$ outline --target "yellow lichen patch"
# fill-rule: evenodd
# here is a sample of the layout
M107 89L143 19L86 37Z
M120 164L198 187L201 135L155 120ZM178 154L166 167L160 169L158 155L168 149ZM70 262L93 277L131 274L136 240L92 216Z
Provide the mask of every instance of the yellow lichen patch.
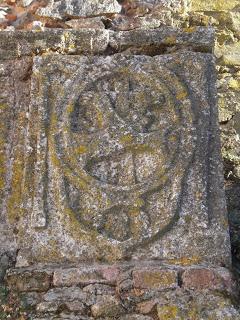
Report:
M192 33L196 31L198 29L195 27L189 27L187 28L183 28L183 31L188 33Z
M136 207L142 207L144 204L144 200L140 198L138 198L135 202Z
M132 221L130 228L131 230L131 234L135 237L139 236L141 232L141 227L142 223L140 217L140 210L137 208L133 208L129 210L129 217L131 217L131 221Z
M73 104L69 104L66 109L67 113L70 114L72 113L74 109L74 105Z
M179 310L177 306L173 305L165 306L160 306L158 305L157 307L157 311L159 320L172 320L177 319L178 311Z
M103 127L104 121L102 112L100 110L96 110L96 115L97 125L99 129L102 129Z
M81 145L76 148L75 149L75 153L79 155L87 153L88 149L86 146L82 145Z
M234 89L238 91L240 90L240 79L231 79L228 84L231 89Z
M75 37L69 32L64 32L61 37L61 41L59 45L60 45L60 49L59 51L63 53L66 52L72 53L76 51Z
M208 1L210 0L192 0L192 4L191 9L193 11L218 11L231 10L235 8L237 6L239 6L239 0L214 0Z
M123 144L128 144L132 142L133 140L133 138L131 134L126 134L128 135L125 135L121 137L120 138L120 142Z
M178 100L182 100L186 98L188 95L187 91L181 91L183 92L179 92L176 96L176 97Z
M168 36L170 37L166 37L164 40L164 43L169 45L173 45L176 44L176 40L177 40L176 36Z
M178 259L174 259L168 260L169 265L170 264L177 265L181 265L186 266L200 263L201 261L201 260L199 256L195 256L191 257L183 257Z
M125 148L128 150L126 151L131 151L136 153L149 152L154 152L154 150L149 146L145 144L141 144L141 145L132 146Z
M198 320L199 318L199 313L195 306L191 306L189 309L188 314L188 318L192 320Z
M5 149L4 151L6 141L7 131L7 122L5 121L6 117L6 109L8 108L7 104L0 104L0 147L1 145L0 154L0 189L3 189L5 184L5 177L6 169L5 160L6 162Z
M170 287L174 284L176 280L176 276L175 273L171 272L172 271L167 272L156 270L150 270L152 271L146 270L148 271L145 271L140 274L141 280L141 285L146 288L166 288Z
M176 142L177 141L177 137L173 135L171 136L170 136L168 140L170 141L168 142Z
M8 214L9 223L13 223L19 220L23 212L22 206L23 202L23 196L25 195L24 190L24 180L25 172L24 168L25 164L24 147L25 139L23 133L23 129L26 125L26 116L25 112L19 112L16 123L17 125L15 131L16 137L18 137L16 144L13 149L13 156L12 169L10 190L9 197L7 202Z

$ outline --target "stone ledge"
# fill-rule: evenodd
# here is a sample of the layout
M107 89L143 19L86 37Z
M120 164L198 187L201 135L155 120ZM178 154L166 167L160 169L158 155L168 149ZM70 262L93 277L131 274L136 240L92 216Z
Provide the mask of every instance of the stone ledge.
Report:
M12 32L4 31L0 32L0 40L1 44L0 53L0 59L7 60L24 56L28 56L41 54L50 52L54 52L64 54L79 54L86 53L97 54L105 51L108 45L109 34L107 30L99 30L87 29L79 31L56 29L49 29L49 30L37 32L31 31L16 31Z
M110 46L118 51L123 51L127 49L134 48L139 48L143 47L151 51L151 47L161 47L164 52L164 48L176 46L180 48L185 48L185 49L189 47L197 51L210 52L213 50L214 42L214 29L212 28L199 27L178 29L171 27L161 27L154 30L140 30L142 29L127 31L111 32L110 41Z
M106 52L107 48L110 48L108 54L119 52L132 48L138 49L137 53L149 54L152 55L165 53L165 49L169 47L186 48L196 51L211 52L214 44L214 29L210 28L199 27L187 29L177 29L170 27L163 27L153 30L139 30L122 32L116 32L107 30L93 29L73 30L69 29L47 29L44 31L13 31L15 32L4 31L0 32L0 40L1 44L0 53L0 59L7 60L14 58L19 58L23 56L40 55L46 53L51 53L72 54L76 55L83 54L102 54Z
M175 289L180 286L185 289L198 290L209 290L235 292L235 282L232 274L228 269L219 267L193 266L156 265L154 262L147 267L145 263L141 266L132 264L106 265L84 265L76 267L68 267L64 266L60 267L48 267L36 269L31 268L19 268L7 270L6 281L10 287L22 292L31 291L46 291L51 287L57 287L55 288L78 286L82 288L92 285L104 285L122 288L123 282L131 282L131 288L156 291L170 289Z

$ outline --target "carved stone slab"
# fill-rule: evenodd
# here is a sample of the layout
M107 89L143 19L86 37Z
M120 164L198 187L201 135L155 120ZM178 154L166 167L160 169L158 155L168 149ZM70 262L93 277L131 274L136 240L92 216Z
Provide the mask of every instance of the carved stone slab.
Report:
M215 264L229 264L229 243L219 153L219 141L217 123L214 61L211 54L185 52L159 56L133 56L120 54L104 57L98 57L51 55L34 58L28 136L26 140L26 151L34 147L35 161L30 161L26 172L33 172L33 178L23 206L27 209L21 223L19 238L25 249L20 251L21 258L34 262L85 261L111 261L131 259L158 259L172 263L191 261L195 263L207 262Z

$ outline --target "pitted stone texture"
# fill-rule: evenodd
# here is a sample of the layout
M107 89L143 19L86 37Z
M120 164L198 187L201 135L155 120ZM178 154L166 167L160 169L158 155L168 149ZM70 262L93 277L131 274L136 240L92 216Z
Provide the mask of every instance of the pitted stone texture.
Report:
M48 54L50 53L75 55L80 54L105 54L108 49L121 52L130 48L130 52L139 54L156 55L171 49L177 50L179 48L188 48L199 51L211 52L214 44L214 30L211 28L187 28L183 30L171 27L162 27L156 30L135 30L127 32L115 32L110 30L95 28L83 28L79 30L65 29L47 29L44 31L34 32L36 31L4 31L0 32L0 40L1 44L0 53L0 59L5 60L12 58L19 58L25 56ZM100 18L90 18L86 20L82 19L83 24L91 24L94 20L101 24ZM78 24L82 25L79 19Z
M142 289L153 289L157 290L172 289L176 288L178 285L178 279L177 272L174 270L155 269L153 269L147 268L146 270L142 269L133 271L133 284L135 288Z
M24 132L27 125L27 112L29 104L30 88L31 58L3 61L0 57L0 169L0 260L0 282L3 278L7 268L12 267L15 263L17 248L17 243L15 235L17 231L15 223L16 213L18 214L18 218L20 218L22 210L19 205L20 198L23 192L23 185L19 182L22 181L24 166Z
M102 14L116 13L121 11L121 7L117 0L103 0L99 1L91 0L72 0L62 1L64 0L58 1L50 0L47 6L38 10L37 13L40 16L44 16L58 18L63 18L71 16L75 17L94 16Z
M138 30L111 32L110 37L109 43L112 48L121 52L128 49L134 49L129 52L133 53L137 53L137 49L139 48L140 52L152 55L162 52L156 49L162 49L164 53L164 47L166 47L195 48L195 50L207 52L205 51L209 51L210 53L213 48L214 42L214 29L212 28L194 27L196 28L186 28L182 30L176 28L170 27L161 27L155 30Z
M126 311L122 306L119 300L114 297L108 295L104 296L104 295L99 299L98 299L97 303L92 306L91 308L91 312L94 318L109 317L118 317L122 314L124 314L127 312Z
M31 249L19 252L26 260L44 262L105 260L114 261L127 258L142 259L169 259L175 264L184 259L228 264L230 253L224 198L222 186L216 108L214 60L210 54L186 52L155 57L118 55L108 57L58 56L51 55L35 58L32 83L32 104L29 115L31 125L29 129L29 142L37 140L37 159L26 171L35 171L35 183L29 187L34 191L32 207L26 214L22 225L27 231L19 236L24 243L28 243Z
M28 271L21 273L22 272L12 271L14 272L9 271L6 276L8 285L9 286L13 289L17 290L21 292L36 291L46 291L49 289L51 280L51 273L50 273L43 271Z
M30 31L4 31L0 32L0 40L1 44L0 53L0 59L7 60L13 58L18 58L24 56L31 56L34 54L40 54L52 52L70 54L77 54L86 53L97 54L105 51L108 45L109 34L107 30L100 30L88 29L78 30L52 29L38 32Z
M225 269L214 269L204 268L198 267L200 268L191 268L183 272L182 277L182 286L187 289L200 290L204 289L207 290L214 290L234 292L234 284L233 275Z
M120 268L117 266L101 266L96 267L92 266L91 268L88 266L84 267L79 268L65 269L56 270L53 275L53 286L69 286L83 284L88 285L86 284L97 283L115 284L118 276L120 272Z
M120 0L123 8L123 13L128 16L133 17L141 16L145 16L152 12L152 13L156 14L157 13L163 13L163 11L167 11L171 13L177 13L175 12L182 14L186 12L188 5L188 0ZM159 20L161 20L161 16L160 15Z
M57 288L51 289L43 296L43 300L46 302L51 302L74 301L76 300L84 302L86 301L88 297L87 293L83 292L83 291L81 288L77 287L73 287L67 288L69 287L65 287L61 288Z

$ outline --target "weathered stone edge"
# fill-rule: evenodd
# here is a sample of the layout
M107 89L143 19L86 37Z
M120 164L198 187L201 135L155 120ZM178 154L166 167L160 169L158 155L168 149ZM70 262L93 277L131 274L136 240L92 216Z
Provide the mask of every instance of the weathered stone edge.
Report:
M182 29L178 29L170 27L163 27L153 30L135 30L123 32L116 32L108 30L87 29L79 30L48 29L40 32L32 31L4 31L0 32L0 59L4 60L8 60L12 58L18 58L25 56L37 55L50 52L65 54L109 54L117 52L121 52L129 48L142 48L148 46L152 46L159 49L158 55L162 53L163 48L174 47L172 46L189 48L197 51L212 52L214 41L214 28L209 28L201 27Z

